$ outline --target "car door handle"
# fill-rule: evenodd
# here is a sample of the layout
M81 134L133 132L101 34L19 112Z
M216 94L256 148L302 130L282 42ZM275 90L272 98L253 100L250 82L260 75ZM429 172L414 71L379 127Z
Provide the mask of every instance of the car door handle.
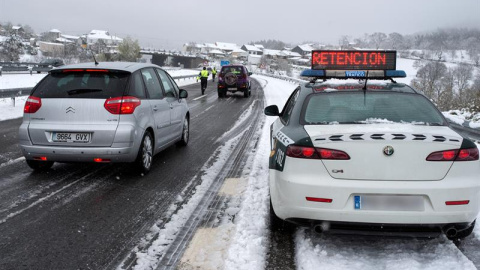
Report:
M153 111L157 111L158 110L157 106L154 106L153 109Z
M173 107L173 104L170 104L170 109L173 109L174 105Z

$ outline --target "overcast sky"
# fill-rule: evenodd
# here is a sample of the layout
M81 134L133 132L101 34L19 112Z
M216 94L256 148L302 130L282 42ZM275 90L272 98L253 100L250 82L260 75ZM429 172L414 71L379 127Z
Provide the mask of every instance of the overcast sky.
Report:
M93 29L108 30L111 34L123 37L129 35L139 40L141 45L159 48L180 49L182 44L189 41L204 42L230 42L239 44L266 39L276 39L295 44L305 41L316 41L324 43L338 44L340 36L345 35L356 37L375 32L410 34L425 31L435 30L439 28L468 27L480 28L480 0L340 0L236 0L232 1L224 0L86 0L79 1L63 0L0 0L0 22L10 22L14 24L28 24L39 33L55 28L65 34L80 35Z

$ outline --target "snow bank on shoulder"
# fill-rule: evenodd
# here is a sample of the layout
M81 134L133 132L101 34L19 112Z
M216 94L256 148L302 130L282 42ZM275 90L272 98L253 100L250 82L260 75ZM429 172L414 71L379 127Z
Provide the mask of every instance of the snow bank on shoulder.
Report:
M0 89L4 89L27 88L32 88L41 80L47 75L46 73L40 74L14 74L6 73L4 72L0 78Z
M14 101L12 98L4 98L0 99L0 121L8 120L23 117L23 109L27 98L26 96L22 96L20 97L16 97Z
M322 269L334 270L339 269L411 269L426 270L449 269L476 269L475 265L466 257L462 253L453 243L444 237L428 240L375 238L367 237L345 237L329 235L327 236L320 236L308 229L299 229L295 235L296 249L296 259L297 269L307 270Z

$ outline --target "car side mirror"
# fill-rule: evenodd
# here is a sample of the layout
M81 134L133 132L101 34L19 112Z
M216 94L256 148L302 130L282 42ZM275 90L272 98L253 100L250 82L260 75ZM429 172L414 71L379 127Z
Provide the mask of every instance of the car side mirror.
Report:
M280 114L277 106L275 105L269 105L271 106L267 106L264 110L264 114L268 116L279 116Z
M250 77L253 73L252 72L248 72L248 74Z
M188 92L186 90L182 89L179 90L179 95L180 99L184 99L188 97Z

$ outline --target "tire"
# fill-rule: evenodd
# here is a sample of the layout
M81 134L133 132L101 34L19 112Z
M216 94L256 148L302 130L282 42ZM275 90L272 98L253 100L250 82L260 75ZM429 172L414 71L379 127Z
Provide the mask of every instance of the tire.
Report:
M274 211L272 203L270 198L270 227L271 231L281 231L289 233L293 233L295 231L296 227L295 225L289 222L283 220L276 215Z
M469 227L464 230L460 231L453 237L446 237L450 240L459 240L463 239L467 237L472 233L475 226L476 219Z
M28 166L32 169L36 171L45 171L49 169L53 166L54 162L52 161L46 161L30 160L26 160Z
M153 141L151 133L148 131L146 131L143 137L142 142L138 151L137 160L136 158L135 164L138 170L142 173L146 174L150 171L153 159Z
M184 123L182 131L182 135L181 140L176 143L178 147L179 146L185 146L188 144L189 140L189 118L187 117L185 117Z
M248 87L243 90L244 96L244 98L248 98L249 96L249 92Z
M223 91L219 89L217 89L218 97L218 98L222 98L223 96Z

